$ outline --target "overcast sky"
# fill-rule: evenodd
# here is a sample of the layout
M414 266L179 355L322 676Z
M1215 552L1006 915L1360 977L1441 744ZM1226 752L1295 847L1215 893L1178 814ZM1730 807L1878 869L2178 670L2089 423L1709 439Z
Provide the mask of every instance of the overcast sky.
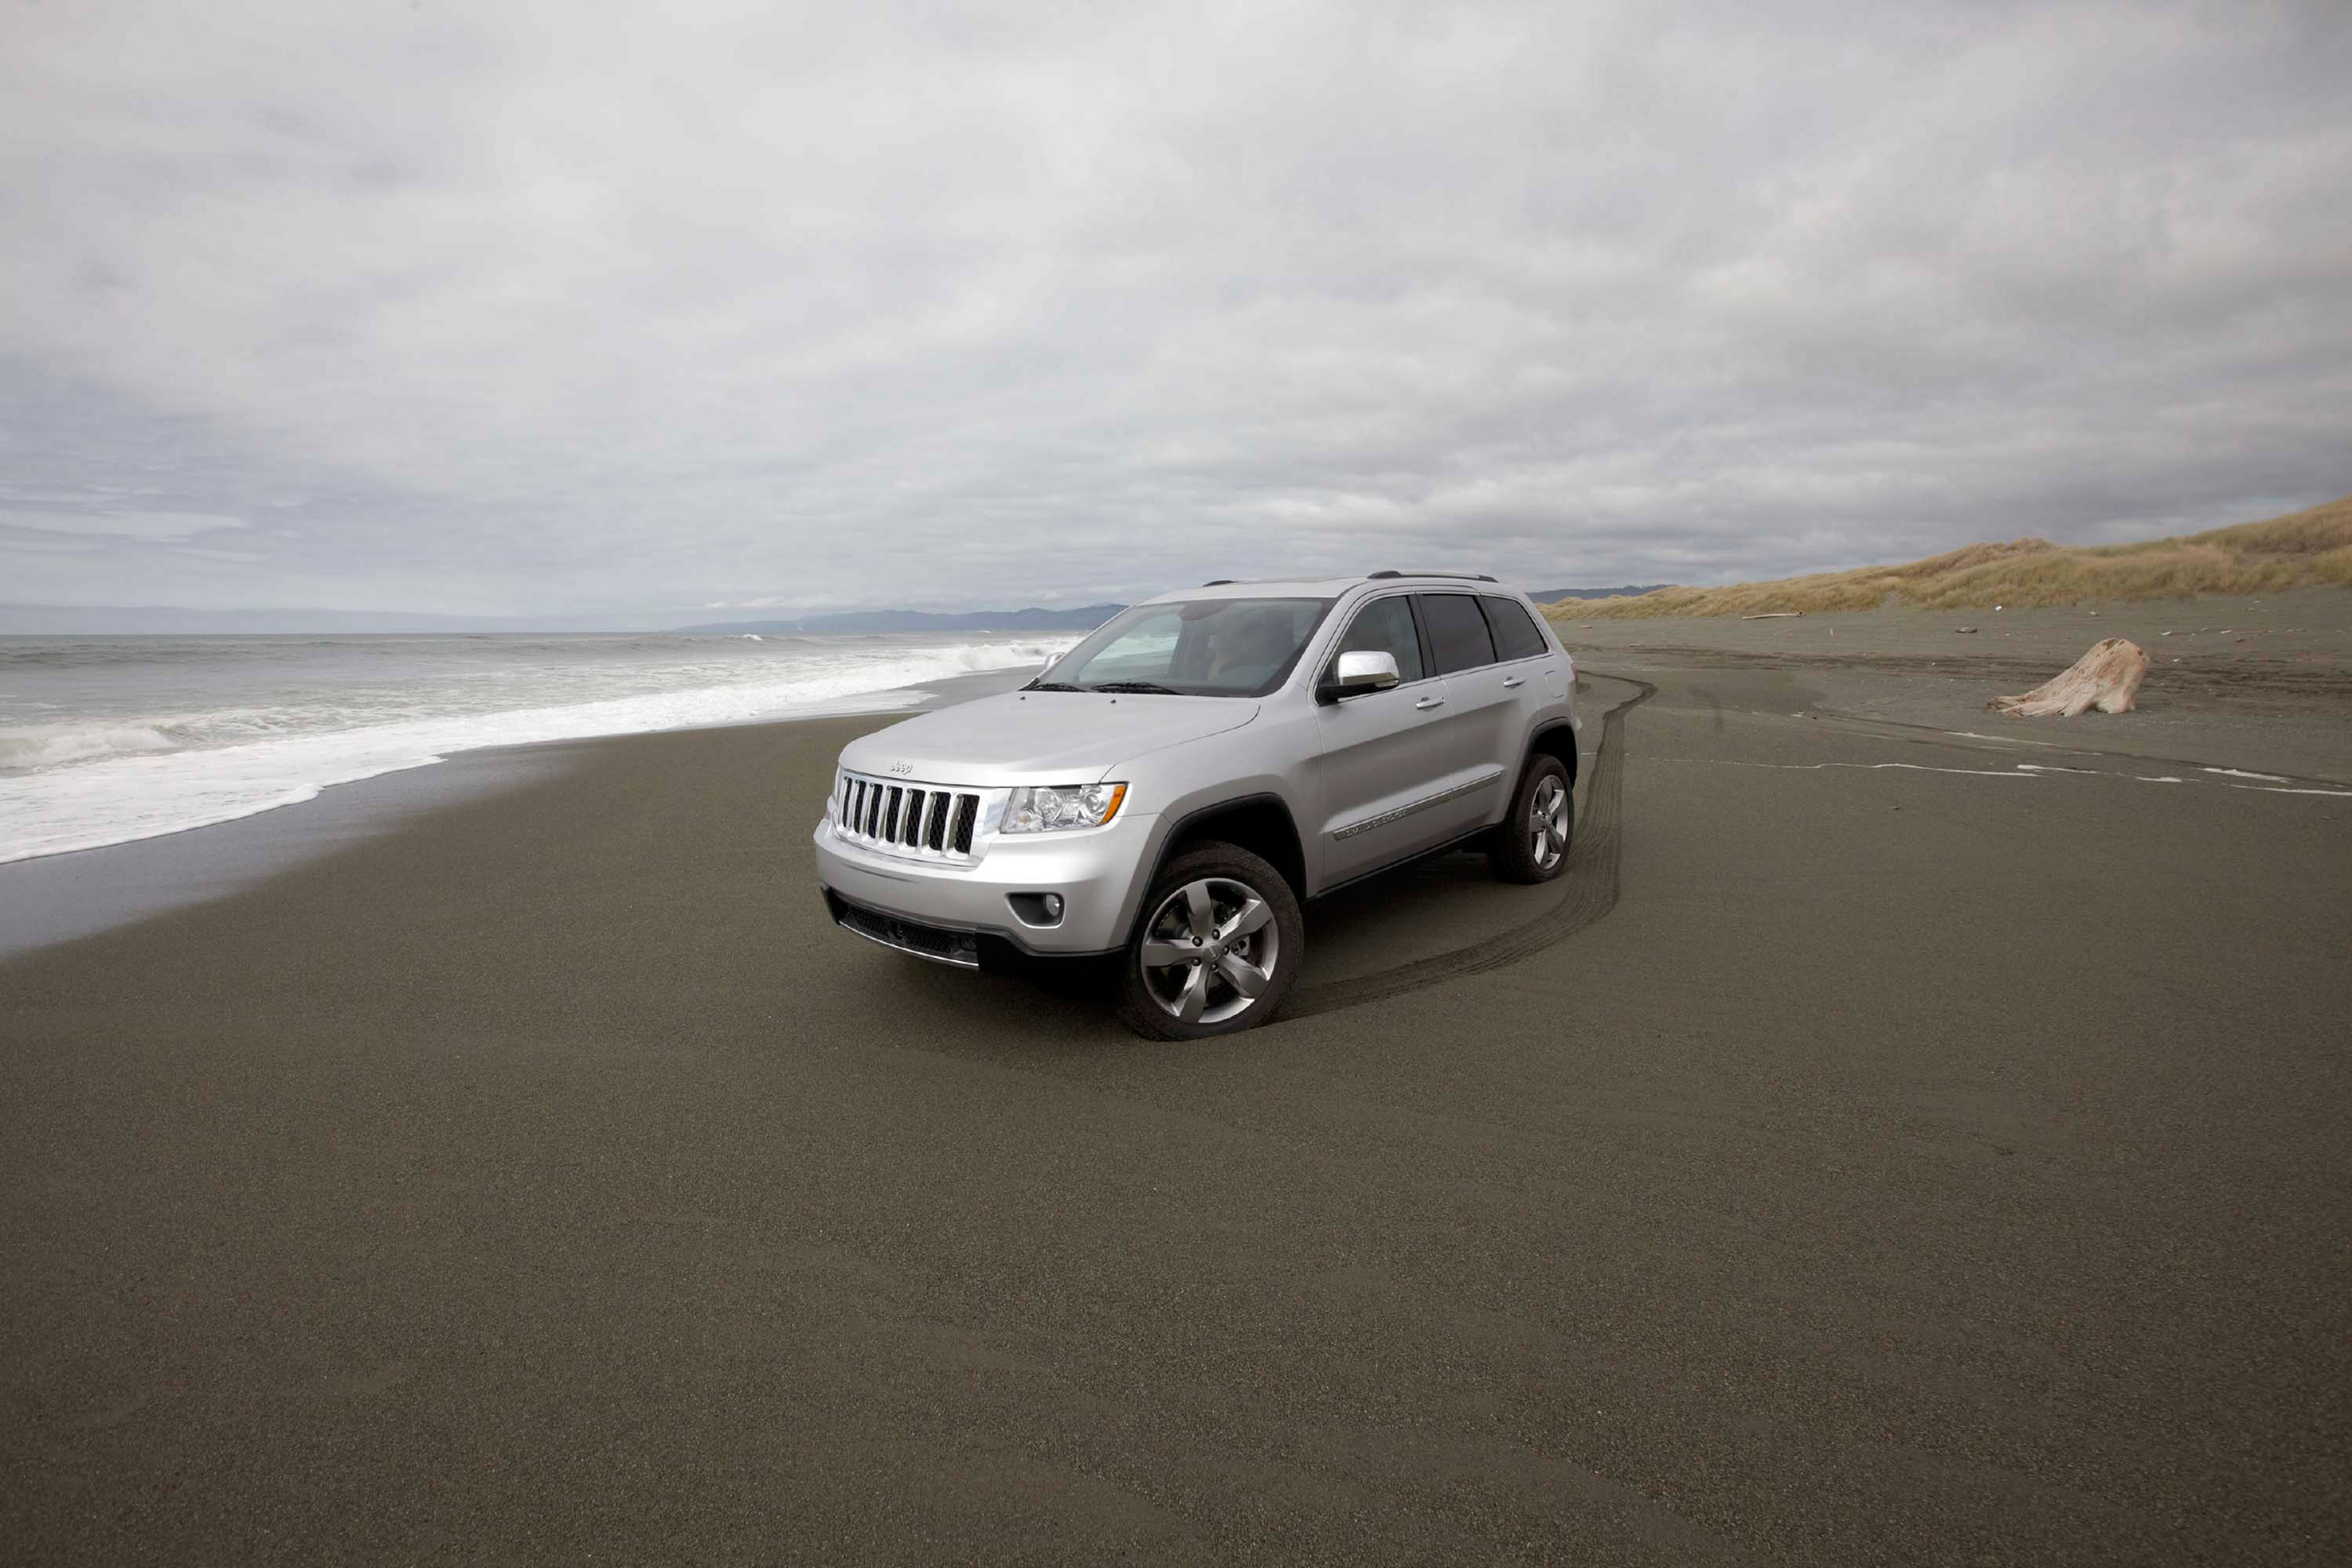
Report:
M1581 4L780 5L0 0L0 601L559 614L1095 602L1217 576L1459 563L1530 586L1731 579L1915 556L1981 537L2126 538L2247 520L2352 492L2352 5Z

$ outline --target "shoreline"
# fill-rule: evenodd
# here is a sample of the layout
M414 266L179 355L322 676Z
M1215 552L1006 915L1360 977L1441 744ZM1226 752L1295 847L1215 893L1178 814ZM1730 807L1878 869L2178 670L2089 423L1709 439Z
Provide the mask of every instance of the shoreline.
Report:
M1885 609L1749 621L1714 616L1583 621L1555 616L1555 633L1589 673L1680 671L1696 696L1734 711L1905 725L1943 734L1987 733L2054 753L2179 758L2284 775L2326 787L2352 787L2352 729L2336 721L2352 712L2352 592L2321 588L2259 599L2172 601L2018 610L1962 619L1944 612ZM468 748L432 763L324 787L309 799L172 833L0 864L0 960L226 895L447 805L529 784L586 750L644 736L912 712L1013 689L1033 672L1024 668L975 672L862 696L906 699L863 707L855 696L742 724L696 725ZM2128 636L2158 656L2134 714L2060 721L2004 720L1984 711L1990 695L2034 684L2103 636Z
M415 766L322 786L309 798L149 837L0 863L0 961L173 910L234 895L281 873L466 800L529 785L570 764L583 750L637 737L913 713L1012 689L1034 672L1023 668L977 672L868 694L904 700L857 707L856 699L831 700L808 710L737 723L691 725L468 748Z
M1901 608L1746 621L1718 616L1582 621L1555 615L1554 629L1582 668L1685 672L1696 694L1737 711L1894 723L1949 734L1984 732L2054 752L2194 759L2352 788L2352 591L2316 588L2262 598L2120 603L1967 615ZM432 763L323 787L310 799L150 837L0 863L0 959L30 952L168 910L217 899L446 805L529 784L583 751L638 736L919 711L1013 688L1032 673L1025 668L976 672L861 696L905 700L866 706L853 696L743 725L694 725L469 748ZM1983 710L1990 695L2034 684L2104 636L2129 636L2158 658L2134 714L2058 721L2002 720Z

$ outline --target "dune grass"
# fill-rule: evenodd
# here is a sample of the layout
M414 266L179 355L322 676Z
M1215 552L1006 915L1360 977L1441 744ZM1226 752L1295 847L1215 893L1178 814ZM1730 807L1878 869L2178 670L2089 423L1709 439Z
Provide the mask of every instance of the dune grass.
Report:
M1714 588L1671 587L1638 596L1570 602L1546 607L1550 617L1561 621L1683 616L1704 616L1865 610L1887 605L1932 609L2182 598L2199 595L2250 595L2325 584L2352 586L2352 496L2300 512L2193 535L2122 545L2070 548L2036 538L1970 545L1925 561Z

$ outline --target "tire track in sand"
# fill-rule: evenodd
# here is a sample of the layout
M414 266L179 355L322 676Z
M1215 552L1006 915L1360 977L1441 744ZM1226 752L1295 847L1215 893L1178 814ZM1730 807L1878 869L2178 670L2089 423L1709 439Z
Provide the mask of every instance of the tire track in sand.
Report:
M1634 689L1634 694L1607 710L1583 810L1579 816L1567 868L1559 880L1563 895L1554 906L1520 926L1455 950L1416 960L1380 974L1337 980L1298 987L1276 1023L1383 1001L1436 984L1517 963L1575 933L1610 912L1619 898L1624 715L1654 694L1655 686L1632 678L1588 672L1593 680L1606 680Z

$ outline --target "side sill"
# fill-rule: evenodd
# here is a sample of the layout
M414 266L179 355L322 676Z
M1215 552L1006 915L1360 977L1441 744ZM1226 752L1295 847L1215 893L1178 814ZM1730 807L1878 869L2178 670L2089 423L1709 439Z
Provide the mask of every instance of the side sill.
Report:
M1488 823L1436 845L1416 850L1318 890L1301 902L1312 902L1426 858L1451 852L1493 831L1496 825Z

